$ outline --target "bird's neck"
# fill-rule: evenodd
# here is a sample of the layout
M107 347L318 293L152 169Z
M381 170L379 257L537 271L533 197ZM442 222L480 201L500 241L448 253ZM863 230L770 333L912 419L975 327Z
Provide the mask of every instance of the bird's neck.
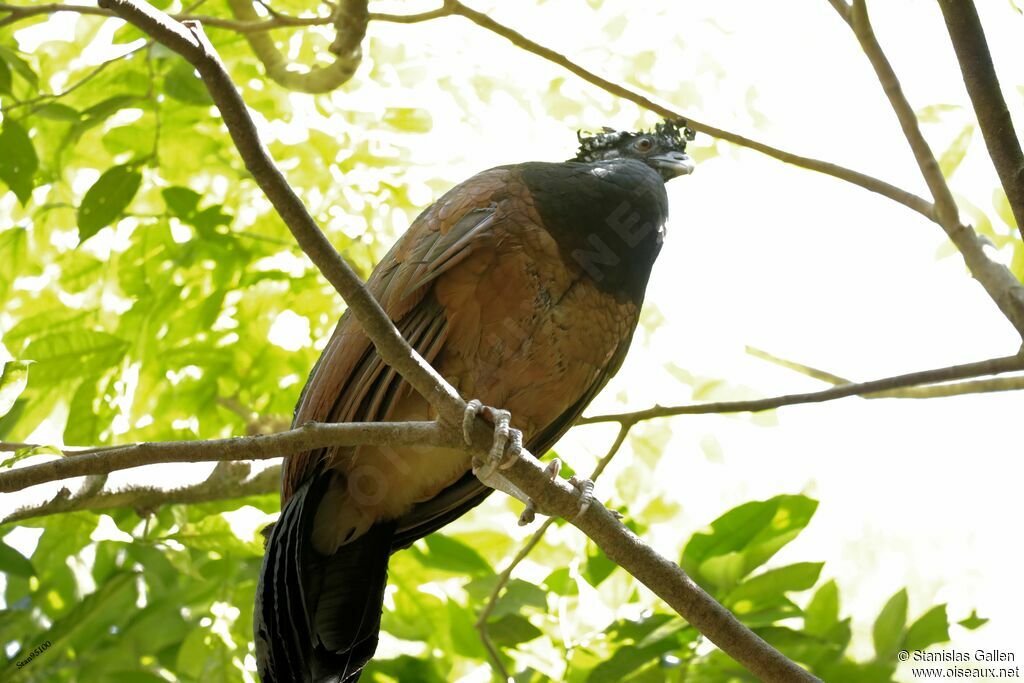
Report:
M535 207L542 222L567 257L601 289L617 296L641 302L653 264L661 248L668 211L668 203L663 181L657 172L641 162L623 159L588 163L522 164L523 178L533 197Z

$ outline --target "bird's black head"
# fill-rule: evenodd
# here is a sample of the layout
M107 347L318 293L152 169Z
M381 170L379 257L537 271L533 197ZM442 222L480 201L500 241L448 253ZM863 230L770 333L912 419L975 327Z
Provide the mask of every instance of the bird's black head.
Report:
M602 132L591 135L580 132L578 136L580 147L576 157L572 161L589 162L627 158L643 161L659 173L664 181L691 173L695 168L691 158L685 153L687 142L694 139L695 133L683 120L666 120L656 125L654 131L618 131L605 127Z

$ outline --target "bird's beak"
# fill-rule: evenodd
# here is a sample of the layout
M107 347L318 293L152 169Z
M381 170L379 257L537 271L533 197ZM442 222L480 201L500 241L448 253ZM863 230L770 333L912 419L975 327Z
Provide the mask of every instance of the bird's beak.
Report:
M691 157L683 152L674 151L650 157L649 160L655 167L666 181L673 178L683 175L687 175L693 172L695 168L695 164Z

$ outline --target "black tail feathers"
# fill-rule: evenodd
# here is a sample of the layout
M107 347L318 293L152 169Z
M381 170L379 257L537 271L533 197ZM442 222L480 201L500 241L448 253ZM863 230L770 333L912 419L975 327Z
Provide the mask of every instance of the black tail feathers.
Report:
M264 683L356 683L365 664L372 658L377 645L388 564L395 528L392 522L377 524L357 540L342 546L331 556L322 556L311 547L310 534L315 513L330 477L316 476L306 483L289 499L269 537L256 595L254 629L259 676Z

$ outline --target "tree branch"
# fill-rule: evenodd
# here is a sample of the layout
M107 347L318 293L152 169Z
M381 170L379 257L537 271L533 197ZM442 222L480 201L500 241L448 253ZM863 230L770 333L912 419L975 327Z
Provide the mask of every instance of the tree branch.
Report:
M1024 239L1024 158L1006 102L1003 96L982 25L973 0L940 0L939 3L958 62L991 159L996 169L1021 235Z
M267 468L250 478L250 465L244 462L224 462L205 480L193 485L170 489L147 486L130 486L112 491L78 492L73 494L66 488L62 488L51 500L38 504L20 508L0 520L0 525L48 515L86 510L103 510L117 508L130 508L141 514L149 513L165 505L178 504L192 504L241 498L278 492L280 488L281 468L278 464Z
M937 385L913 386L859 395L866 399L889 398L924 399L982 393L991 393L1024 389L1024 374L1010 377L998 377ZM749 354L798 373L834 385L853 384L852 380L846 379L823 370L778 357L765 351L748 346L746 350Z
M312 67L306 71L298 71L278 50L273 39L265 32L248 32L244 34L253 52L263 65L269 78L287 89L313 94L326 93L335 90L350 79L361 62L361 45L369 19L366 0L340 0L331 19L337 35L329 50L336 56L329 65ZM259 22L259 17L253 7L251 0L228 0L229 7L238 19L253 24Z
M959 210L934 154L922 133L914 110L904 94L899 81L872 28L864 0L853 0L852 6L848 6L841 0L828 0L840 16L851 28L873 68L897 118L935 202L935 214L936 220L959 250L970 273L983 287L1018 332L1024 338L1024 287L1007 267L990 259L984 251L984 244L975 231L960 222Z
M60 459L0 472L0 492L10 492L47 482L82 476L104 474L150 464L268 459L333 446L383 445L400 446L426 445L463 447L462 441L456 441L445 427L434 422L399 422L395 423L309 423L298 428L271 435L258 435L209 440L152 442L100 448L68 453Z
M937 383L1024 370L1024 354L905 374L861 383L845 384L821 391L783 395L769 398L739 401L715 402L666 407L657 405L647 409L638 411L597 415L580 419L576 424L581 425L609 422L628 424L650 419L688 414L705 414L751 412L759 412L790 405L817 403L853 396L877 393L899 388Z
M330 16L297 17L278 13L268 19L240 20L208 15L200 15L183 13L169 16L180 22L191 21L202 23L206 27L213 27L241 33L259 33L281 28L295 28L330 25L334 19ZM116 13L101 7L68 3L51 3L26 6L6 3L0 3L0 12L10 12L9 16L0 19L0 27L35 16L63 12L68 12L105 17L117 17ZM368 13L369 21L412 24L450 15L450 11L442 7L440 9L409 15L378 13Z
M547 531L556 521L556 517L548 517L498 576L498 579L476 621L475 625L496 671L500 673L504 682L511 679L490 636L488 628L488 620L496 607L499 597L507 585L515 569L540 542ZM588 479L595 483L612 459L619 452L633 424L622 424L616 437L606 453L599 461Z

